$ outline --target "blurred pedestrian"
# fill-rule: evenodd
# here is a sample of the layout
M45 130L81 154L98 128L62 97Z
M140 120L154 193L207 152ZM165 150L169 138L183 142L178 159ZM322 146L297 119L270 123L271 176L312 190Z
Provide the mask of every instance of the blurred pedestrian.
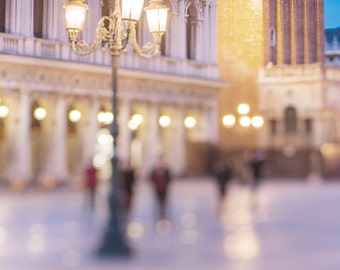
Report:
M124 203L127 212L130 212L132 202L133 198L135 181L135 171L133 167L132 168L131 163L128 159L123 165L121 169L121 178L122 184L124 191Z
M262 172L263 164L265 160L266 156L265 152L260 150L257 150L253 155L252 159L250 162L250 166L252 170L252 178L253 176L252 184L252 188L254 191L257 190L260 184L262 177Z
M171 173L169 169L165 164L162 158L159 158L154 168L152 168L150 175L150 179L154 188L154 190L156 194L156 198L158 203L159 213L159 220L167 219L166 218L166 209L168 190L169 184L172 178Z
M217 163L214 167L214 176L217 181L220 199L220 201L222 201L226 198L227 194L228 185L232 176L232 168L229 161L222 160L217 162Z
M261 184L262 176L263 165L266 158L266 154L263 150L258 150L251 153L249 161L249 167L251 168L252 174L251 188L252 192L252 196L251 203L253 207L256 207L257 203L257 192L260 185Z
M85 184L85 188L88 195L89 200L91 209L94 210L95 206L96 192L98 179L97 178L97 169L96 169L91 160L85 168L84 172Z
M232 168L229 162L225 160L220 160L214 165L213 169L214 177L217 183L219 195L219 201L217 207L217 215L222 214L223 210L223 206L224 208L226 206L228 186L230 181L232 177Z

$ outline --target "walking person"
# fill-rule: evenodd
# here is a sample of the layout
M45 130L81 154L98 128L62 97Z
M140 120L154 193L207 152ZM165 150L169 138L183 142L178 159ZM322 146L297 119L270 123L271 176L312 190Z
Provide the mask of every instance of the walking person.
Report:
M84 172L85 182L85 187L89 200L91 210L94 210L95 208L96 192L98 179L97 178L97 170L92 163L91 161L86 167Z
M232 176L232 168L229 162L224 160L221 160L217 162L217 163L214 167L214 176L217 182L218 189L219 195L219 208L218 213L222 212L221 211L221 207L225 204L227 197L228 186Z
M171 180L171 173L168 167L166 166L161 158L159 158L156 165L151 171L150 175L150 179L154 188L155 194L156 192L156 197L158 204L159 216L159 220L167 219L166 218L166 208L169 184Z
M129 213L130 211L134 193L135 177L135 171L133 167L131 165L130 161L126 161L124 165L122 166L121 171L121 178L122 184L124 191L124 204L126 208L126 212Z
M266 157L266 153L264 151L258 150L254 152L253 152L249 161L249 166L252 172L252 176L251 189L252 193L251 204L252 207L256 207L258 202L257 195L258 189L261 183L262 177L263 165Z

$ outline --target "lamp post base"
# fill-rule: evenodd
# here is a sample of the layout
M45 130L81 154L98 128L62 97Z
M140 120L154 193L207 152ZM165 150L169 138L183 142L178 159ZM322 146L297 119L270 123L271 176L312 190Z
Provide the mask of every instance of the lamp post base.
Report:
M100 256L107 257L127 257L131 255L131 251L124 240L120 237L112 233L111 235L107 235L98 251L98 255Z
M111 194L109 198L110 212L110 218L107 230L104 234L102 243L98 250L98 255L110 257L115 256L128 256L131 254L131 250L126 241L124 236L125 236L121 220L118 218L120 217L119 212L120 209L119 204L120 202L116 195L117 194Z

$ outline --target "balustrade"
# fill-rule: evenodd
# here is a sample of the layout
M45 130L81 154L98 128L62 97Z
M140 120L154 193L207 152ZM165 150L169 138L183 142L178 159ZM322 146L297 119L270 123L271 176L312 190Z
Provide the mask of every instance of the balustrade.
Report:
M0 54L20 55L25 56L58 60L65 61L78 62L82 63L108 66L111 64L109 59L104 52L98 50L95 54L87 56L79 56L70 53L69 44L50 40L29 38L25 37L2 33L0 33ZM130 69L177 75L202 78L216 80L219 78L218 67L217 65L209 65L205 63L201 63L184 59L177 59L161 56L151 60L147 59L142 59L134 54L129 52L122 52L120 60L120 67L124 69Z

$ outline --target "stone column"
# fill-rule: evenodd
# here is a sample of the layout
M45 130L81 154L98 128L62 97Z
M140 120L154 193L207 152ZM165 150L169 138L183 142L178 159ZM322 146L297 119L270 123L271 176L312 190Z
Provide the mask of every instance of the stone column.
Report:
M197 41L200 41L197 38L198 21L196 20L194 21L190 20L186 22L189 24L190 31L190 35L187 34L187 38L188 37L186 40L187 42L186 46L190 46L189 49L189 51L187 57L192 60L197 60L197 58L198 46Z
M179 106L174 111L174 122L175 126L172 135L173 137L171 141L171 145L168 146L170 167L172 168L175 175L183 175L185 171L186 167L186 132L184 124L185 110L183 106Z
M202 41L205 39L207 39L204 35L203 28L203 24L202 20L197 20L195 27L195 36L193 37L195 40L194 44L195 50L195 60L200 61L204 60L203 59L203 52L204 48L203 44L206 43Z
M157 104L153 103L149 105L149 109L147 117L147 121L146 126L144 131L145 137L145 144L144 142L145 147L143 153L144 153L144 157L142 165L142 169L141 173L145 177L154 164L158 155L160 154L160 133L158 121L159 115L159 108Z
M82 168L84 168L93 158L95 154L95 147L97 138L97 134L99 127L99 123L97 119L98 112L100 111L100 102L97 100L92 100L88 102L89 110L88 114L87 115L86 123L84 127L83 138L82 164Z
M210 143L214 144L218 142L218 124L220 120L218 119L217 104L215 104L215 101L211 101L210 103L205 106L202 117L204 122L204 129L203 133L207 135L206 136L205 140Z
M8 15L9 13L8 20L8 25L7 22L6 25L7 27L7 24L9 29L8 32L11 33L17 33L18 31L18 27L17 23L20 17L17 13L17 6L18 4L16 0L12 1L7 1L6 4L8 4L8 11L9 9ZM6 8L7 10L7 7Z
M25 182L29 181L32 175L31 164L31 145L30 141L31 137L30 130L31 132L31 119L30 102L29 93L22 91L19 93L18 100L17 113L15 121L16 122L13 134L13 138L12 142L13 146L13 151L11 157L9 179L12 183L18 187L17 184L21 186L25 184Z
M211 36L209 12L209 6L207 2L208 1L203 1L203 21L202 30L203 32L202 39L201 41L203 45L202 48L203 57L202 58L205 63L210 63L210 53L212 48L211 47L211 39L210 41Z
M51 139L48 150L49 152L46 168L46 174L45 178L49 180L51 179L60 182L66 182L69 176L68 174L67 167L66 141L67 127L67 102L64 96L57 96L55 102L56 102L53 122L52 129Z
M186 39L187 41L186 34L186 20L185 15L186 17L185 10L185 5L184 0L180 0L178 5L179 11L177 26L177 34L171 36L173 37L177 36L177 39L173 38L172 39L172 45L178 44L177 45L177 53L175 56L179 57L181 59L185 59L186 57L187 48Z
M18 3L16 8L17 10L17 16L15 17L17 20L17 26L21 29L17 29L16 33L18 31L22 34L29 37L33 36L33 18L34 14L33 13L33 9L34 1L32 0L17 0ZM16 1L12 1L10 2L14 2Z
M209 63L217 63L217 49L216 38L217 40L216 33L217 26L216 23L216 4L211 4L210 7L210 12L209 16L210 22L210 27L209 31L210 35L210 41L209 39L210 45L210 56Z

